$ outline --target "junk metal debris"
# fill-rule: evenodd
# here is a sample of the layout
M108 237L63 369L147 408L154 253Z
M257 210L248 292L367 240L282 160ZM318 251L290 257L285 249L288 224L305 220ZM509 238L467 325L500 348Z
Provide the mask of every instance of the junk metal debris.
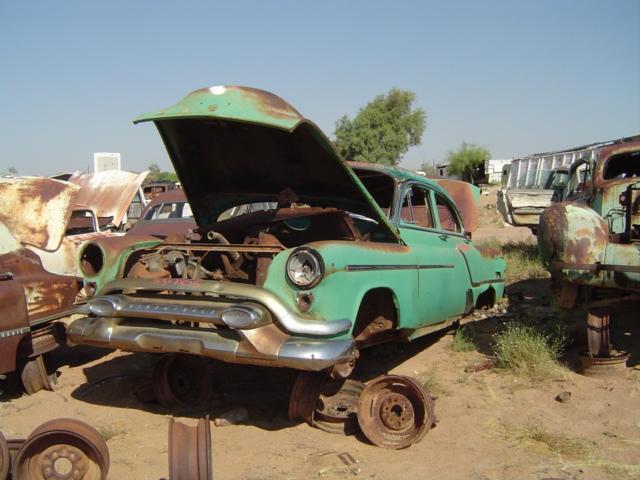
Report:
M62 418L46 422L37 427L26 439L11 439L6 442L0 432L0 480L10 479L14 480L59 480L63 479L84 480L106 480L110 461L108 449L105 441L93 427L79 420Z
M169 480L211 480L213 476L211 454L211 442L209 420L208 416L199 420L196 426L190 427L171 418L169 422L169 445L168 449L169 461Z
M357 416L360 427L367 438L374 444L387 449L399 449L407 447L422 440L435 421L434 402L430 395L418 381L409 377L394 375L383 375L368 383L360 396Z
M95 429L86 423L76 419L60 418L48 421L35 428L26 439L6 439L0 431L0 480L107 480L110 463L110 456L106 442ZM169 422L168 437L168 450L169 480L212 480L211 442L208 416L199 420L196 426L190 427L171 418Z
M358 429L357 417L358 403L359 398L364 388L364 383L350 378L348 379L338 379L325 382L321 390L314 409L311 420L311 425L319 429L327 432L348 435L355 433Z

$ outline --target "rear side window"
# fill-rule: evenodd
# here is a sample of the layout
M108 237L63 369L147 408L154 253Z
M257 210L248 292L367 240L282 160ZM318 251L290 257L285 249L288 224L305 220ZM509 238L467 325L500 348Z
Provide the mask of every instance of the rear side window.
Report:
M415 186L413 186L405 192L401 209L401 218L402 222L422 227L428 228L433 227L432 217L429 206L428 192Z
M439 194L435 194L437 212L440 222L441 228L445 230L457 233L462 233L463 231L462 226L453 208L447 200Z

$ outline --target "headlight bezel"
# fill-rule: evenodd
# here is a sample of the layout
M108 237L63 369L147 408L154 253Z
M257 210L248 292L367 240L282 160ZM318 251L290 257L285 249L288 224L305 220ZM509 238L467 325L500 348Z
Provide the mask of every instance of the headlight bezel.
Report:
M78 268L83 277L88 278L93 278L100 274L104 269L106 261L106 255L104 250L100 244L93 241L89 241L82 246L78 254Z
M290 254L285 265L285 273L288 280L295 288L303 290L308 290L317 286L324 277L325 271L325 265L322 257L318 251L309 247L298 247ZM314 277L309 283L301 282L292 275L292 261L299 258L302 255L306 255L308 260L310 260L315 269ZM304 261L299 262L304 264Z

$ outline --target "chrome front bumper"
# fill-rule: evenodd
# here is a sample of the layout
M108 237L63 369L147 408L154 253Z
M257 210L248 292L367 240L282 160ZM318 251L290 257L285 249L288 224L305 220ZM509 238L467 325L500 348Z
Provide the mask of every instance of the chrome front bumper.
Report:
M273 314L273 320L287 331L294 335L329 336L337 335L348 331L351 327L350 319L322 320L303 318L297 315L274 294L264 288L253 285L228 282L223 282L204 280L174 279L134 279L126 278L110 282L101 289L93 300L89 301L88 305L99 300L103 296L123 291L132 292L160 292L167 291L191 293L202 293L202 297L197 297L192 296L185 300L206 300L218 302L228 299L233 301L248 302L261 305Z
M205 356L214 359L232 363L286 367L302 370L318 371L326 369L338 364L351 362L358 355L353 340L330 340L286 336L272 324L248 330L208 329L173 325L128 318L97 318L87 317L74 320L66 331L70 344L81 344L120 349L128 351L186 353Z
M239 283L180 279L120 279L107 284L99 293L78 310L87 317L74 320L68 327L67 336L71 344L83 344L130 351L187 353L204 356L232 363L267 365L317 371L354 360L357 352L352 338L332 340L326 338L349 331L352 321L344 319L330 321L302 318L288 308L277 296L261 287Z

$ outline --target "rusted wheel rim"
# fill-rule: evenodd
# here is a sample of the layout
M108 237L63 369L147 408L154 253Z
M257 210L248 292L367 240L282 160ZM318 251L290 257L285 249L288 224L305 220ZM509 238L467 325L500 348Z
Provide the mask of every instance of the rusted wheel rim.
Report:
M359 397L364 388L364 384L359 381L351 379L340 379L342 380L330 381L325 383L316 402L314 411L312 417L312 425L319 429L330 433L343 434L352 434L358 430L357 414Z
M322 388L326 381L326 375L321 372L314 372L300 371L297 376L291 392L288 411L289 419L293 421L304 421L312 425L312 419L315 407Z
M56 419L41 425L32 432L20 449L14 461L13 480L106 480L109 468L109 455L107 445L98 432L86 423L72 419Z
M52 391L56 381L55 374L51 375L47 374L42 355L38 355L38 356L26 362L22 368L20 376L26 393L31 395L43 389Z
M154 370L154 385L156 397L161 404L167 407L180 406L194 407L204 405L211 398L211 385L206 360L200 357L188 355L171 354L165 356L159 361Z
M361 429L367 438L374 444L384 448L393 449L401 449L420 441L431 427L433 423L434 415L433 400L420 383L408 377L393 375L384 375L375 379L367 385L361 393L358 405L357 419Z
M169 480L212 480L211 446L209 416L199 420L196 427L189 427L171 418L169 425Z
M5 480L8 475L11 462L9 450L7 442L1 431L0 433L0 480Z

